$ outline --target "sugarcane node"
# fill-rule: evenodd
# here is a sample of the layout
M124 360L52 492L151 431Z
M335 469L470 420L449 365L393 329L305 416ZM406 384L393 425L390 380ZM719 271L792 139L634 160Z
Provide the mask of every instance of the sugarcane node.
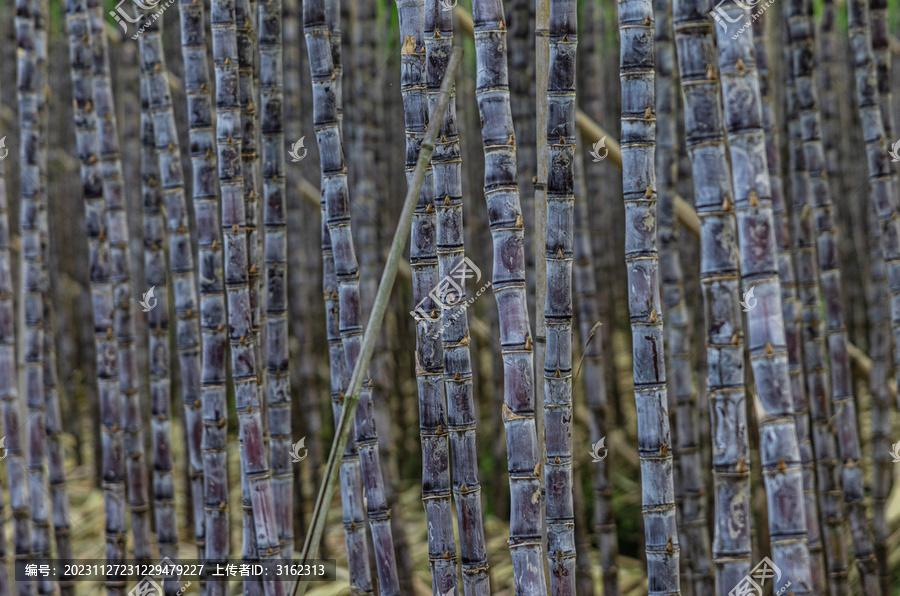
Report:
M240 344L243 345L246 343L246 337L244 336L243 335L240 339Z
M538 461L534 468L534 475L539 478L541 477L542 469L542 462Z
M765 351L766 355L772 355L774 352L774 348L770 342L766 342L765 347Z
M759 198L757 193L755 189L751 189L749 196L749 202L750 206L755 207L759 205Z
M449 550L448 550L444 552L443 557L445 559L449 559L451 556Z
M448 194L446 197L445 195L444 204L445 206L449 206L451 204L451 200Z
M658 316L657 312L655 308L652 308L650 313L648 319L650 323L654 323L658 322Z
M651 107L647 107L644 112L644 118L649 120L652 116L652 111ZM649 18L645 20L649 20Z
M737 345L740 341L740 336L738 332L734 332L731 337L731 341L732 345Z
M433 308L430 312L430 316L434 319L437 318L438 314L437 310Z
M507 142L507 144L511 146L515 145L515 138L514 134L512 134L508 137Z
M461 374L457 371L454 376L454 380L458 380L457 381L461 379Z
M707 64L706 74L706 78L712 81L716 80L717 76L716 73L715 68L713 65L709 64L708 66Z
M731 205L730 196L726 194L723 200L722 205L722 211L726 212L730 211L731 207Z
M740 71L743 71L745 67L742 59L738 58L735 64L735 68Z
M561 373L560 369L557 368L554 375L556 379L561 377Z
M738 473L742 473L747 471L747 467L745 458L741 457L736 465L736 470Z
M667 541L666 546L665 548L667 553L672 554L674 551L674 546L672 537L670 536Z
M668 443L661 445L659 449L659 456L663 457L667 456L670 447Z
M200 399L195 399L195 400L193 403L193 407L197 408L201 407L202 404Z
M556 456L554 462L556 464L560 464L561 462L561 458L560 460L559 456Z
M248 413L252 413L252 408L249 404L246 409L247 414Z
M252 264L249 270L249 272L251 275L256 273L257 272L257 268L255 263L253 264Z
M223 501L219 503L219 509L223 511L227 509L227 503Z
M426 210L425 210L427 214L430 214L434 212L434 208L432 204L431 205L430 203L426 205Z
M460 488L461 492L467 492L468 490L467 486L464 483Z
M778 461L777 466L778 472L783 474L786 471L787 467L783 458L780 457Z
M530 351L533 349L531 337L530 335L527 335L525 340L524 349L526 351Z
M232 225L232 229L233 233L235 233L239 232L240 228L238 224L236 224L236 223Z
M500 20L499 23L498 27L500 30L504 30L506 29L505 22L504 20Z
M644 194L645 198L649 199L652 198L652 187L650 186L648 186Z
M520 227L519 228L523 227L524 223L521 214L518 214L515 223L516 227Z
M97 162L97 158L96 155L92 154L88 159L88 163L93 165L94 164Z
M106 337L107 339L111 339L114 337L114 333L112 328L110 327L109 326L106 330Z

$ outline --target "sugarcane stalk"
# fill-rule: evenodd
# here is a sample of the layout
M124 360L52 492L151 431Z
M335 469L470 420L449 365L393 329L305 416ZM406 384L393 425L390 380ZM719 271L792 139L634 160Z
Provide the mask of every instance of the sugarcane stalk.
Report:
M510 91L511 107L518 141L517 152L517 175L523 211L527 214L535 213L535 186L537 170L537 146L535 81L546 79L546 73L536 73L534 40L536 2L529 0L512 0L508 14L510 61ZM526 284L528 295L535 295L535 265L542 249L534 245L535 237L533 223L525 227ZM535 324L534 313L531 313L531 323Z
M812 587L805 514L802 467L794 422L788 359L778 278L771 191L769 186L759 86L754 54L752 29L735 36L740 26L749 25L750 11L746 6L727 0L719 9L728 22L723 33L717 31L718 61L731 160L740 255L743 296L756 295L757 304L753 309L746 298L748 346L755 384L754 403L758 418L760 462L769 505L768 516L772 558L785 575L773 586L778 591L787 584L795 594L810 594Z
M257 16L255 0L238 0L235 4L235 13L242 126L242 143L241 150L244 179L244 195L247 223L248 270L252 321L255 343L256 366L259 378L264 438L267 454L269 450L268 406L266 386L267 372L264 354L266 344L263 338L266 317L265 294L261 289L261 271L264 266L262 254L262 235L259 224L262 207L259 198L263 192L261 179L259 118L256 106L258 102L258 74L256 66L258 60L256 42L258 38L253 19Z
M574 190L576 77L577 23L577 5L573 0L551 0L549 27L549 69L547 93L548 119L545 131L549 151L546 208L546 230L544 259L546 274L544 313L546 344L543 378L545 476L547 544L551 594L575 595L575 567L574 510L572 476L572 356L573 330L572 269L574 254Z
M580 343L584 344L583 362L580 374L583 378L583 385L589 410L588 425L590 442L593 446L607 437L611 412L608 401L600 312L589 223L589 209L586 193L583 200L575 201L574 236L574 285ZM610 480L612 462L607 450L607 457L598 462L592 461L591 466L594 518L594 528L599 546L604 596L618 596L618 540L616 532L616 522L612 507L612 486ZM576 161L576 197L580 188L584 188L579 181L581 165ZM575 494L576 504L579 497L577 490Z
M629 305L633 342L633 369L642 483L642 507L650 595L679 594L679 546L675 511L672 449L669 424L658 260L656 216L657 200L654 166L656 124L655 115L653 6L651 0L626 0L619 5L620 60L623 184L626 231L625 255L629 289Z
M204 4L190 0L182 0L179 4L181 43L191 156L193 209L197 230L197 268L199 285L201 346L200 403L184 401L183 406L188 428L193 429L188 441L188 458L194 516L194 535L200 559L218 562L226 559L229 551L229 527L226 454L227 432L226 358L227 344L222 245L217 187L220 173L217 160L207 52ZM224 591L228 587L222 582L212 582L201 587L210 595Z
M177 556L177 534L175 520L173 462L171 438L171 408L169 404L171 388L169 339L168 286L165 252L166 234L163 200L154 138L154 123L150 112L146 78L140 81L141 106L141 187L143 218L144 267L147 285L159 292L159 297L147 314L151 417L152 431L154 507L160 554L171 558ZM174 582L167 582L170 588L177 592ZM147 306L154 300L150 296Z
M124 428L124 439L126 474L135 559L143 563L151 562L152 530L149 515L147 473L145 465L141 409L144 403L135 348L135 328L133 318L133 291L131 283L131 259L129 233L126 215L124 181L119 153L118 132L109 63L107 39L103 34L105 25L101 2L96 0L87 1L92 36L94 104L98 125L103 192L106 202L106 214L110 251L116 315L115 331L118 354L118 379L123 408L121 423Z
M706 389L710 406L710 416L715 504L712 554L716 579L715 595L724 596L751 568L749 441L746 412L743 363L743 331L738 299L739 289L736 223L730 197L731 180L727 163L721 110L708 111L707 106L716 104L719 92L715 64L707 64L707 56L716 55L704 3L675 0L673 4L674 29L683 102L686 144L690 160L696 210L700 221L701 250L700 283L704 301L707 368Z
M273 499L260 405L260 400L249 274L247 216L244 194L245 187L241 169L242 126L234 0L215 0L210 7L217 94L216 101L217 123L216 133L222 201L221 219L224 241L224 268L233 387L242 441L241 450L242 493L251 506L250 512L245 506L245 519L252 510L254 524L249 526L249 519L244 520L243 554L253 556L252 547L256 545L258 558L263 561L280 558L280 546L276 529ZM284 585L278 580L268 576L262 582L266 596L276 596L284 593Z
M42 192L39 196L41 203L40 208L41 258L44 278L43 297L43 373L46 445L51 515L58 559L72 559L72 551L69 533L68 493L66 487L65 454L61 440L62 422L57 391L57 370L55 328L54 321L55 311L51 295L48 271L51 261L49 226L49 192ZM38 148L38 162L41 180L48 181L49 85L48 43L49 4L47 0L38 0L35 16L35 47L37 67L40 78L38 85L38 114L41 138ZM59 583L62 596L73 596L74 584L69 578L61 577Z
M485 161L484 189L494 250L493 277L492 287L499 311L501 352L504 374L504 399L502 417L507 437L507 460L511 498L509 540L517 594L527 594L545 590L545 580L542 533L542 458L538 442L539 430L535 421L534 342L530 328L525 285L523 234L524 224L516 181L515 153L516 143L509 102L506 33L502 0L478 0L473 4L476 59L476 98L482 123L482 136ZM535 239L536 246L543 245L541 223L537 223ZM542 210L542 194L536 186L536 213ZM544 288L538 271L536 290L539 297ZM537 308L537 329L541 330L542 308ZM538 159L538 177L540 181L542 154L539 146ZM547 130L542 125L539 105L538 130ZM542 63L539 59L536 72L541 72ZM542 21L538 8L538 28Z
M258 5L260 73L260 128L262 139L263 218L265 251L266 363L268 376L266 385L270 436L273 497L276 508L276 522L284 560L291 560L293 552L293 499L292 490L293 474L290 454L292 449L291 398L288 345L287 286L287 242L284 161L284 98L282 32L282 2L278 0L263 0Z
M450 288L442 289L446 284L439 275L435 204L433 166L429 165L412 221L409 264L412 274L412 300L416 322L416 377L419 417L419 429L422 457L422 498L428 526L428 555L431 571L433 592L440 594L457 592L458 563L452 520L449 426L444 377L444 361L442 345L444 295ZM433 44L431 31L440 26L432 18L426 22L433 10L433 1L418 1L397 3L403 41L401 49L401 85L406 131L406 175L409 182L415 173L421 139L425 135L429 114L426 64L434 55L429 56L425 40ZM428 35L423 34L428 24Z
M880 251L881 235L874 212L870 206L866 211L869 236L869 270L870 282L867 287L869 330L869 351L872 363L868 386L871 397L872 469L873 527L879 578L883 595L890 593L890 571L888 558L890 529L886 517L886 501L891 489L893 479L891 449L892 418L890 414L892 407L888 387L891 374L891 338L888 332L887 285L883 258ZM870 29L881 113L886 138L893 142L894 122L892 111L891 60L887 2L883 0L870 0ZM896 167L890 167L891 180L896 185ZM836 170L828 170L833 175Z
M265 389L266 364L263 354L263 347L261 317L264 312L261 302L264 295L260 292L260 267L259 202L258 197L261 192L260 167L258 151L258 121L256 107L257 100L255 35L252 22L254 14L251 0L238 0L234 3L238 62L238 85L241 110L241 157L245 219L244 226L246 234L247 287L249 294L249 323L253 335L252 350L256 380L256 394L252 400L259 408L263 446L267 463L270 457L268 422L268 394ZM242 497L242 560L250 563L258 561L260 556L258 540L255 534L256 521L249 481L245 469L248 465L245 439L242 434L239 438L239 449L242 473L241 477ZM259 577L249 577L242 582L243 596L261 596L263 587Z
M201 335L193 254L188 213L184 193L184 175L181 163L181 154L169 85L168 72L162 45L162 18L149 23L139 39L141 60L141 75L147 84L148 105L154 124L154 140L165 205L166 221L169 250L169 267L175 301L177 351L181 380L181 396L185 414L190 465L189 472L193 493L196 497L199 475L198 465L199 441L203 432L203 411L201 407ZM206 482L225 481L224 477L206 480Z
M881 594L873 542L868 524L863 489L860 440L857 428L856 406L850 369L841 282L840 263L836 247L836 231L832 213L833 207L821 135L821 119L818 112L818 94L814 72L811 6L803 0L790 0L784 8L792 57L791 73L794 79L806 165L809 176L812 214L818 247L817 261L826 321L826 336L830 358L833 418L839 454L843 461L842 482L844 501L853 536L853 547L857 565L866 594Z
M754 45L760 96L769 184L771 193L778 276L781 292L782 313L795 426L802 469L804 502L813 592L819 594L826 594L826 576L817 491L815 458L810 431L809 405L805 383L801 328L802 305L798 298L797 281L794 265L781 169L779 132L772 90L774 81L769 69L768 37L764 13L758 13L753 23Z
M667 351L667 370L671 372L669 388L670 419L674 418L678 432L674 434L674 456L678 458L675 474L676 502L681 491L682 530L679 535L682 551L682 585L687 593L699 596L714 593L714 576L711 560L711 546L708 528L703 459L701 454L700 423L697 389L692 362L694 355L692 320L685 294L679 239L679 227L675 212L676 187L680 141L676 115L679 108L678 69L675 50L671 0L656 0L654 4L657 132L656 170L658 194L658 230L661 288L666 320L665 335Z
M66 0L66 11L76 136L81 167L82 190L90 261L89 266L100 413L103 487L105 506L106 563L114 564L125 560L125 538L127 531L125 515L125 479L124 440L122 426L124 403L119 391L117 352L114 330L115 310L110 249L107 230L106 203L103 192L100 157L100 148L93 94L91 31L86 0ZM117 596L124 595L125 581L120 577L108 574L105 579L107 594ZM22 479L10 477L10 486L16 486ZM10 427L7 423L7 447L16 440L10 441ZM9 473L14 473L12 462L7 462ZM14 512L17 504L11 496Z
M338 327L346 364L341 386L347 387L349 373L356 364L362 338L359 286L359 273L351 226L346 165L343 158L341 117L340 32L339 11L334 1L319 0L304 5L304 24L310 60L314 104L313 117L320 154L325 222L333 251L335 283L332 287L338 301ZM378 575L380 589L386 593L399 593L399 585L390 519L381 466L372 393L372 384L369 379L362 391L355 421L356 440Z
M886 154L884 119L882 115L875 60L870 36L871 31L866 3L852 0L848 2L848 29L856 82L856 99L865 141L870 187L870 199L881 228L881 245L888 287L889 312L894 313L900 311L900 221L897 215L898 208L897 191L894 170ZM855 522L850 525L857 562L867 580L877 574L877 562L873 551L872 538L865 517L863 492L849 494L845 483L852 481L851 489L859 488L861 481L858 460L859 442L844 434L857 429L846 428L850 421L842 421L842 428L836 429L841 438L839 445L844 463L845 502L850 506L850 513ZM900 362L900 317L892 316L891 325L895 342L893 355L895 370ZM849 402L847 414L855 414ZM880 584L872 593L881 593Z
M490 581L485 540L476 444L476 414L467 312L469 302L466 286L470 260L466 257L464 239L461 157L457 124L455 88L451 87L447 111L443 116L432 163L433 193L424 192L425 199L432 198L433 204L425 205L424 226L415 225L412 234L418 239L426 226L435 224L432 238L438 269L438 284L440 318L434 323L440 325L441 350L443 357L443 383L446 396L452 484L459 528L464 594L474 596L490 594ZM425 0L424 37L428 108L434 109L451 55L454 37L452 12L445 10L438 0ZM416 304L430 288L418 280L413 300ZM414 131L407 139L415 143L422 132ZM419 361L430 360L419 351ZM418 223L423 214L417 213L414 222ZM425 348L432 338L428 338L420 346Z
M20 135L19 155L20 185L19 221L21 249L21 281L19 295L24 313L24 340L23 344L24 380L24 395L28 411L24 429L26 438L25 453L30 498L28 515L31 519L31 555L37 559L50 557L49 511L47 502L44 442L45 431L43 365L44 334L43 323L44 266L40 233L41 204L46 205L46 199L40 197L48 192L46 180L41 177L38 154L42 142L39 118L39 98L41 75L38 70L36 51L36 14L38 9L36 0L17 0L15 22L17 53L17 94ZM54 592L52 581L40 580L27 587L26 591L37 589L38 594L49 594Z
M0 163L0 401L0 430L5 438L10 438L6 431L13 429L14 439L18 440L18 434L14 431L18 426L16 420L10 420L10 405L14 409L18 401L15 351L13 289L9 231L9 220L5 176L5 167ZM7 518L0 490L0 564L0 593L9 594L10 584L8 575L6 551ZM13 456L17 458L7 463L7 480L15 479L24 480L24 467L21 454L21 447L17 444L18 449L16 453L9 454L9 445L4 441L7 457ZM15 484L9 484L10 500L22 498L18 493L28 486L23 481L22 488L13 488ZM16 538L21 524L13 519L13 537ZM24 500L27 504L27 495ZM18 545L14 543L16 550Z
M811 192L799 116L799 109L793 77L786 71L786 92L789 141L789 158L792 236L802 315L802 324L804 367L812 428L812 440L816 461L817 491L830 591L832 595L847 593L849 589L847 571L843 501L837 448L831 422L831 409L827 350L824 337L824 327L821 320L820 291L811 203Z
M420 146L418 161L409 185L397 226L360 349L359 355L348 384L343 407L324 472L323 479L310 520L310 526L300 557L304 562L314 556L320 542L326 511L330 502L338 472L339 458L343 457L353 424L354 413L366 375L366 369L371 359L384 317L410 231L414 212L426 178L426 170L433 154L442 116L449 102L449 97L462 56L462 49L456 46L452 53L441 88ZM292 595L304 596L308 584L299 581L292 590Z
M534 362L542 363L546 362L546 323L545 319L547 284L547 273L545 257L547 230L547 188L550 164L550 157L546 134L549 115L548 96L550 68L550 43L549 36L551 0L535 0L535 103L536 175L533 179L534 233L533 245L534 255L534 290L535 304L534 311L529 320L534 319L532 371ZM535 432L537 437L544 437L544 408L535 408L534 415ZM542 504L540 511L541 521L541 548L547 544L547 528L546 511ZM534 404L543 404L545 400L543 382L534 383ZM539 458L542 467L547 465L546 453L542 451ZM478 48L475 23L473 19L471 29ZM545 485L540 483L541 501L545 499ZM509 132L514 133L514 119ZM474 3L471 12L476 12ZM522 227L525 235L523 216ZM528 278L526 269L524 277ZM502 14L502 0L500 0Z
M657 241L659 246L660 270L660 289L664 307L663 316L668 319L671 307L678 308L679 293L674 279L682 280L679 260L671 258L673 236L677 239L674 223L674 202L670 194L678 173L677 161L673 168L671 162L671 146L677 138L678 118L672 117L673 110L677 110L677 102L672 99L677 93L671 77L674 66L671 19L665 8L661 10L657 0L654 5L655 32L654 36L655 64L655 97L657 116L657 150L655 156L655 171L658 182L658 220ZM693 544L687 537L684 521L684 491L681 462L681 430L678 425L677 374L670 374L667 378L667 402L671 441L676 447L673 451L673 471L676 512L676 526L679 531L679 543L684 546L679 560L682 589L685 596L694 596L693 551L688 547ZM673 370L673 357L678 358L682 349L678 342L685 343L685 339L675 323L664 326L665 355L667 368ZM693 367L688 367L685 375L679 375L692 382L690 372ZM662 31L669 23L669 33Z

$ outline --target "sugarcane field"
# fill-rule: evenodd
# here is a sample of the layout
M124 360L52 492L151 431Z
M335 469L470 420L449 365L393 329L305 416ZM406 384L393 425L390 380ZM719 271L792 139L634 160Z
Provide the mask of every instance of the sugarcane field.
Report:
M0 596L900 596L900 67L900 0L0 0Z

